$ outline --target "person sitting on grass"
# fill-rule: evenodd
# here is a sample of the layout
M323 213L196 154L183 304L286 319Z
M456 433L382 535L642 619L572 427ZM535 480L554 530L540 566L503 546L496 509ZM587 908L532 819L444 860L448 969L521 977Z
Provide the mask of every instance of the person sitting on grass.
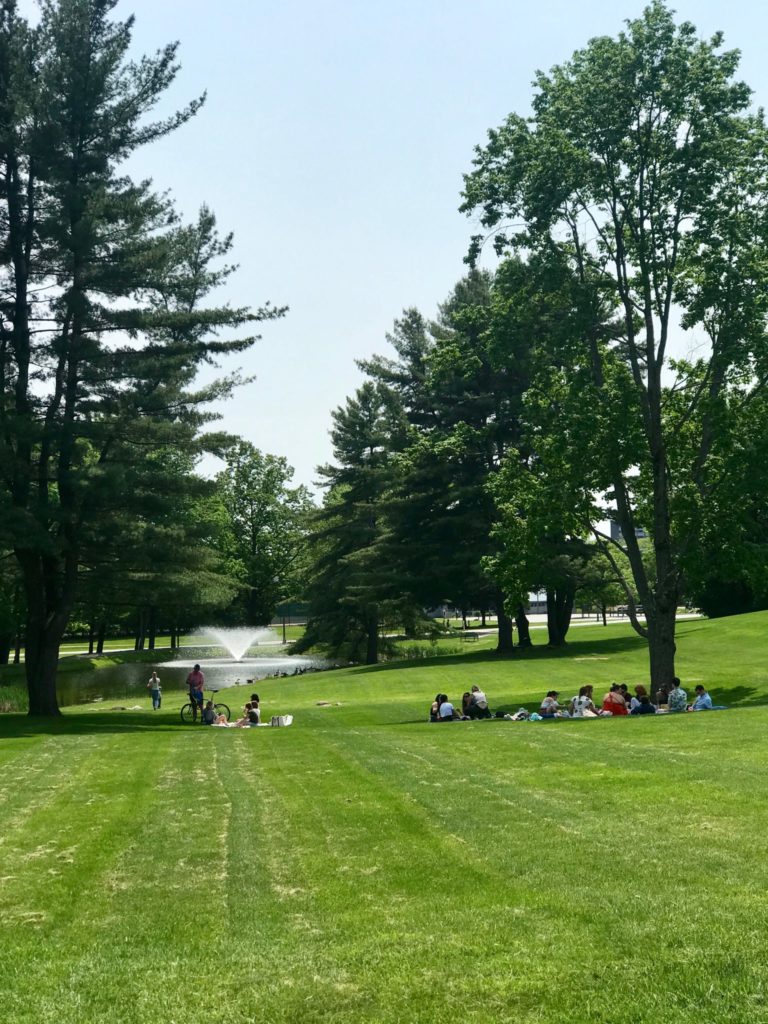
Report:
M687 708L687 692L682 688L680 678L674 677L674 688L669 692L668 699L668 709L670 713L686 712Z
M254 723L251 718L252 706L251 702L247 702L243 708L243 716L234 723L231 723L231 727L244 728L248 728L253 724L258 725L258 720Z
M492 718L485 693L477 685L473 685L471 689L471 697L468 714L471 719Z
M452 703L448 701L448 697L445 693L440 695L439 714L438 721L443 722L452 721L460 717L456 711Z
M594 704L593 699L593 686L590 684L581 687L577 696L572 698L570 704L571 715L575 718L584 717L596 717L600 714Z
M261 721L260 702L258 694L252 694L250 701L250 708L248 715L251 725L259 725Z
M703 685L700 684L695 687L696 698L688 710L694 711L709 710L713 710L713 701Z
M614 683L611 686L609 691L604 696L601 709L605 712L609 712L613 715L627 715L628 711L626 703L621 693L619 685Z
M648 696L647 689L642 684L638 684L635 688L635 696L632 697L630 703L630 713L632 713L639 705L643 696Z
M656 703L659 707L667 705L670 693L680 681L675 678L675 680L671 682L663 684L656 692Z
M202 721L204 725L213 725L216 719L216 714L212 700L208 700L201 714Z
M655 714L656 712L656 708L651 702L647 694L642 694L637 700L637 704L634 705L630 711L630 715ZM633 698L634 703L635 698Z
M619 684L619 691L625 702L625 704L628 710L630 709L631 700L627 684Z
M554 718L560 710L560 706L558 701L559 691L550 690L542 701L539 712L542 718Z
M462 697L462 705L461 714L462 718L470 718L470 709L472 701L472 695L470 691L465 691Z
M438 693L431 705L429 717L430 722L439 722L439 711L442 694Z

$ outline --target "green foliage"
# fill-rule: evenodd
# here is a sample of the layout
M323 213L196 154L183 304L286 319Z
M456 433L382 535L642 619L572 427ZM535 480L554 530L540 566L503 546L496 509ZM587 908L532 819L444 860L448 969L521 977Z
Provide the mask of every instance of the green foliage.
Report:
M14 549L23 577L27 604L27 673L33 711L56 713L54 678L57 647L77 599L80 571L106 535L113 547L134 543L133 519L144 519L152 484L161 489L174 474L164 475L163 466L179 452L193 459L221 442L200 432L213 415L204 408L211 400L226 397L237 382L237 375L195 389L193 380L200 365L252 345L251 324L280 315L281 309L202 308L207 297L234 269L222 261L231 249L231 236L218 237L213 216L205 207L194 224L180 225L168 196L154 192L150 181L135 182L123 172L125 161L140 148L163 137L193 116L202 101L197 99L175 114L153 122L149 116L178 71L175 44L140 59L129 58L133 20L113 21L114 0L43 0L39 26L32 30L8 3L0 11L0 160L6 172L0 184L0 222L3 226L0 277L7 300L0 325L0 542Z
M466 178L463 210L478 210L499 251L511 250L527 257L536 286L531 317L541 356L525 406L532 418L539 478L558 480L566 496L564 504L584 518L609 558L626 557L647 616L653 678L662 683L674 674L674 614L686 570L711 526L729 531L725 516L716 514L725 452L739 442L726 438L730 430L743 435L726 411L744 408L765 386L766 269L766 132L762 113L751 114L749 88L737 79L738 53L723 50L721 36L700 40L690 23L676 24L670 8L656 0L616 38L598 37L548 74L538 73L530 120L513 115L477 149L474 170ZM667 381L669 339L679 306L684 328L702 327L710 337L712 356L692 367L677 363L674 385ZM624 544L614 545L595 528L607 516L620 522ZM649 531L654 557L646 561L636 535L638 525ZM749 490L749 473L731 478L734 489ZM477 236L470 256L476 256L483 241ZM524 324L527 310L513 310Z
M284 458L263 454L247 442L239 440L224 451L226 467L216 478L217 495L225 514L225 537L223 546L241 583L241 598L226 613L234 621L265 626L271 621L280 602L294 597L302 590L306 569L306 536L312 503L307 487L289 487L294 472Z

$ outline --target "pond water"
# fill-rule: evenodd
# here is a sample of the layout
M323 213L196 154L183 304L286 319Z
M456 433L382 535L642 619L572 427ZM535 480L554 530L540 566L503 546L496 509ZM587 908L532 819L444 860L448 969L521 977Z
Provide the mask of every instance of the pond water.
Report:
M57 685L60 706L94 702L101 700L112 703L131 704L148 696L146 685L153 668L157 669L164 695L186 691L185 680L195 661L199 661L206 680L206 689L222 689L284 673L290 676L310 668L318 669L328 667L328 663L316 658L293 656L268 656L245 659L239 662L225 658L191 658L186 650L178 661L158 660L157 664L143 663L130 663L93 669L85 661L82 670L73 669L59 674ZM161 650L158 654L159 659L167 659L169 653Z

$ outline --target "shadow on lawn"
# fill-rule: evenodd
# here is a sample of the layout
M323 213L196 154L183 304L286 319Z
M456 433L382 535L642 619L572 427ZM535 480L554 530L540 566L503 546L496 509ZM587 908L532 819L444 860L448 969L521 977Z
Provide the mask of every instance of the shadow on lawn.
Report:
M440 664L449 661L453 664L476 664L483 662L550 661L550 660L606 657L642 648L647 645L647 641L637 635L613 638L576 640L561 648L551 648L545 645L535 645L529 648L515 648L514 654L500 654L492 650L470 650L460 654L437 654L428 657L403 660L394 659L388 662L369 666L360 665L354 667L355 674L365 674L390 671L394 669L401 670L415 669L430 665Z
M57 718L31 716L21 713L13 713L0 716L0 740L41 735L90 735L147 732L163 732L201 728L185 724L177 717L161 717L153 718L147 713L106 712L84 714L66 713Z

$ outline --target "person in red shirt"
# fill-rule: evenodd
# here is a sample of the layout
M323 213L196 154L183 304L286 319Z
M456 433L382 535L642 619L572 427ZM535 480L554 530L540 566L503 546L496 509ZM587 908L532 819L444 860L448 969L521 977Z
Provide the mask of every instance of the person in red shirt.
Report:
M197 722L198 712L201 712L201 722L204 697L205 678L199 664L195 664L193 669L187 677L186 682L189 692L189 697L192 704L193 712L193 722Z

